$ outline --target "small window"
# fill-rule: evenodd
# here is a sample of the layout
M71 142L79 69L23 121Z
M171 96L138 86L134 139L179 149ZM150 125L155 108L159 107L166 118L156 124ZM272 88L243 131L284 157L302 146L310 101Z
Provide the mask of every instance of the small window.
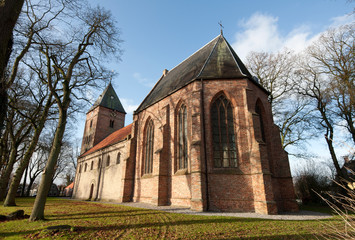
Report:
M91 119L90 124L90 128L92 128L93 119L92 121Z
M85 163L84 173L85 172L87 171L87 163Z
M114 128L114 120L110 120L110 128Z
M109 166L110 164L110 156L108 154L106 162L106 166Z
M93 164L94 164L92 160L90 170L93 170Z
M120 159L121 153L118 153L117 155L116 164L120 164Z
M82 165L80 165L79 168L79 173L81 173L82 169Z
M101 164L101 159L99 157L98 164L98 168L100 168Z

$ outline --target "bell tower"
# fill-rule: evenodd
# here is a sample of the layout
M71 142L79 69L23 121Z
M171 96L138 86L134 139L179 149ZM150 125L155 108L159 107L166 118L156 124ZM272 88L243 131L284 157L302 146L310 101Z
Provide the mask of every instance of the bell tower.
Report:
M80 154L82 154L94 146L108 136L108 135L121 128L124 127L125 121L125 117L126 113L115 91L110 82L109 84L90 109L86 115L86 120L82 142L82 145Z

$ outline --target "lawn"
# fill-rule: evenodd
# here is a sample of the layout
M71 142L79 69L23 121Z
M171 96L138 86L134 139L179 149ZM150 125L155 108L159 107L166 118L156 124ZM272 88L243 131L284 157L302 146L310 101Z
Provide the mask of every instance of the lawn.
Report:
M260 219L207 216L203 216L176 214L146 209L136 208L111 204L106 204L55 198L48 198L44 215L48 218L44 221L30 222L26 219L0 222L0 239L41 239L45 238L50 239L316 239L314 234L326 232L330 230L325 224L342 225L338 217L325 220L317 221L281 221ZM6 215L18 209L23 209L26 214L30 214L34 200L33 198L17 198L18 207L0 207L0 214ZM47 227L56 225L70 225L71 229L54 232L46 230Z

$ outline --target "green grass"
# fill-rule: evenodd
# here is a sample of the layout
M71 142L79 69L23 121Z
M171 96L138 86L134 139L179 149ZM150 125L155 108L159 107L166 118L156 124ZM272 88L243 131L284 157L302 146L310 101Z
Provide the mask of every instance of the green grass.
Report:
M316 221L281 221L260 219L189 215L175 214L158 211L115 205L71 200L56 198L48 198L45 211L46 221L28 222L28 219L0 222L0 239L21 239L25 238L36 239L129 239L316 239L313 234L324 233L329 229L324 224L333 224L341 226L339 218L335 217L326 220ZM0 206L0 214L5 215L18 209L22 209L30 216L34 198L17 198L17 207L6 207ZM63 230L56 233L48 232L45 228L56 225L69 225L73 227L69 230Z

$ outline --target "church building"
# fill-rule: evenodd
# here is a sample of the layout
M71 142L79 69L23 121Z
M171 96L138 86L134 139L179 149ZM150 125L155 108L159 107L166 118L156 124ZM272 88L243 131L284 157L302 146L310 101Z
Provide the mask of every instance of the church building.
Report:
M250 73L222 34L221 34L171 70L164 70L161 77L133 114L133 124L125 126L125 111L113 87L110 83L88 112L82 142L81 154L78 158L73 197L79 199L124 202L143 202L161 206L168 205L188 207L196 211L217 211L254 212L264 214L276 214L282 211L298 211L287 154L282 148L279 129L274 123L270 105L268 98L269 94Z

